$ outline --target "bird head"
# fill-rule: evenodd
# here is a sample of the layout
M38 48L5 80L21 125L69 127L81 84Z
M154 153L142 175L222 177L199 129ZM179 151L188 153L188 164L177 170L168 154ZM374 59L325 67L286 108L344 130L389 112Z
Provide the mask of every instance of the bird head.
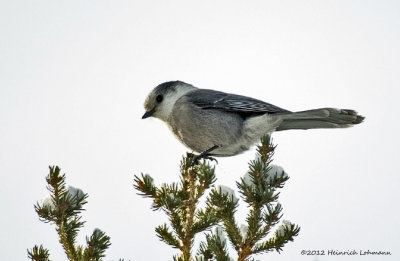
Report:
M165 122L167 121L173 109L175 103L181 96L190 91L197 88L189 84L179 81L169 81L171 82L166 82L159 85L152 90L147 97L144 104L144 107L146 111L142 117L144 119L150 117L154 117L164 121Z

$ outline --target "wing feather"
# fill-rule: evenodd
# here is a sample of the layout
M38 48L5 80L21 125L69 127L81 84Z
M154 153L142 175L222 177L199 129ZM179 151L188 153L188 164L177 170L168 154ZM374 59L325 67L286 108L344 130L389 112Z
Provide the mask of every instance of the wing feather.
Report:
M203 89L199 89L194 91L187 94L188 101L201 108L202 109L212 109L221 110L229 112L235 112L244 116L251 116L269 113L269 114L280 113L284 113L291 112L271 104L252 98L244 96L232 94L211 90Z

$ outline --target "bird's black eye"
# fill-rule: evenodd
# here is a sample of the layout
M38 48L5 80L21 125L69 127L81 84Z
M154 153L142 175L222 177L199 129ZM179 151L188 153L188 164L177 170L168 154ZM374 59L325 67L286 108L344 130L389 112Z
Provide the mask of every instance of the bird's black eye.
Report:
M157 103L161 103L163 100L163 96L161 95L157 95L156 98Z

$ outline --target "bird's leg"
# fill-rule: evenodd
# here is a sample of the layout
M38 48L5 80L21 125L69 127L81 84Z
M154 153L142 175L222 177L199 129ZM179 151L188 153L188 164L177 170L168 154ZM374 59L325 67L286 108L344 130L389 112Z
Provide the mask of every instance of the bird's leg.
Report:
M218 163L218 162L215 158L211 157L211 154L210 153L214 150L220 147L218 145L214 145L214 146L206 150L199 154L200 155L195 156L195 160L206 159L214 161Z
M215 158L210 156L212 154L210 154L211 152L219 147L218 145L214 145L214 146L204 151L198 155L195 155L191 153L188 153L188 156L193 156L193 165L197 164L200 159L205 159L213 161L215 161L217 164L218 162Z

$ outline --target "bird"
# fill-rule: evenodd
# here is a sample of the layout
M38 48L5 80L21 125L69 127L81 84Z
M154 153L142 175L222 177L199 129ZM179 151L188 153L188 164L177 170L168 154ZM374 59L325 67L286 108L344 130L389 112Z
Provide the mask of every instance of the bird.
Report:
M254 98L208 89L202 89L181 81L169 81L158 85L149 93L144 103L145 112L141 119L153 117L163 121L177 138L182 143L194 153L207 157L224 157L235 156L248 150L259 141L263 135L278 131L302 129L300 130L327 128L346 128L362 122L365 117L350 109L324 108L293 112Z

